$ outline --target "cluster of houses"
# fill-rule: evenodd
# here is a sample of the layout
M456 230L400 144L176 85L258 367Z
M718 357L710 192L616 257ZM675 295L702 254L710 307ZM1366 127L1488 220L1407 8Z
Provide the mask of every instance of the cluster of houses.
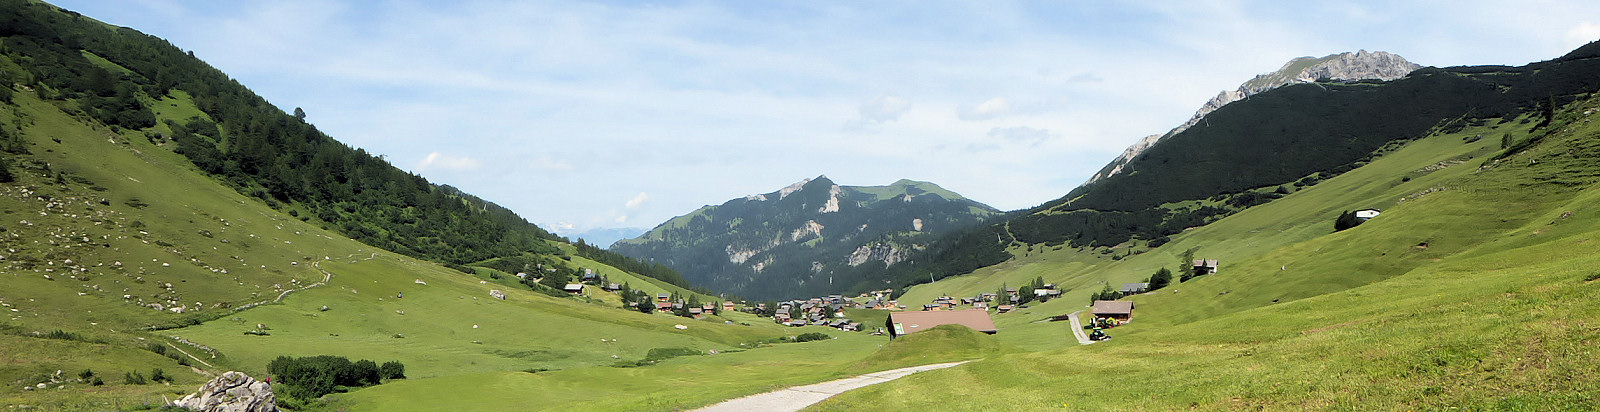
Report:
M936 297L931 303L924 304L921 310L926 311L957 310L962 306L968 306L968 309L994 309L999 313L1006 313L1014 310L1017 306L1005 302L1018 302L1023 301L1024 293L1029 294L1030 300L1044 301L1062 296L1062 292L1055 284L1047 283L1040 288L1029 288L1023 291L1016 288L1006 288L1004 293L1008 294L1003 302L999 293L983 293L976 296L958 298L947 296Z
M862 331L862 324L846 317L842 309L865 307L863 305L837 294L823 297L779 302L774 310L773 320L779 324L796 327L810 325L828 326L843 331ZM766 303L759 303L755 309L757 311L767 311Z
M576 294L583 294L588 286L592 286L599 287L604 290L610 292L616 292L621 290L621 285L616 283L609 282L603 275L596 274L593 269L583 268L578 283L569 283L565 284L562 290L569 293ZM537 283L544 278L523 272L516 273L519 280L529 281ZM554 268L544 268L541 263L539 267L542 271L555 272Z
M681 313L686 317L701 319L706 316L715 315L722 311L735 311L737 306L733 301L724 301L720 303L712 302L707 302L692 306L687 300L680 298L673 301L671 293L658 293L653 302L657 313ZM635 305L631 301L629 305Z

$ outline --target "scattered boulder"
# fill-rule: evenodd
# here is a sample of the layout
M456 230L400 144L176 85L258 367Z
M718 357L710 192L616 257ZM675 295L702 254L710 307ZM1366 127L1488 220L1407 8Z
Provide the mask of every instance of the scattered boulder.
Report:
M499 290L491 290L489 293L491 296L497 299L504 300L508 297L503 291Z
M278 411L274 394L272 392L270 384L256 380L240 372L230 371L205 384L195 393L187 396L173 403L173 406L204 412L274 412Z

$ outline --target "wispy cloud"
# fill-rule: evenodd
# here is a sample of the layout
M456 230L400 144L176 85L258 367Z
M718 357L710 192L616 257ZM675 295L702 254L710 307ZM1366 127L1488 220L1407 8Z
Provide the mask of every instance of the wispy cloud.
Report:
M958 109L958 117L963 120L974 121L994 119L1011 114L1015 107L1009 99L998 97L989 99L972 107L962 107Z
M997 127L992 129L986 134L990 137L996 137L1012 143L1016 143L1029 148L1037 148L1043 143L1058 136L1048 130L1022 126L1001 128Z
M646 193L642 192L636 196L629 200L625 204L626 209L636 209L647 200L650 198Z
M1600 40L1600 24L1586 21L1578 24L1567 31L1566 35L1566 39L1574 45L1580 45L1595 41Z
M911 109L912 105L911 101L905 98L893 95L880 95L861 104L859 111L861 120L869 122L880 123L897 120L901 114Z
M416 170L421 171L436 170L459 171L472 171L480 169L483 164L479 161L470 157L448 155L438 152L431 152L421 161L416 165Z

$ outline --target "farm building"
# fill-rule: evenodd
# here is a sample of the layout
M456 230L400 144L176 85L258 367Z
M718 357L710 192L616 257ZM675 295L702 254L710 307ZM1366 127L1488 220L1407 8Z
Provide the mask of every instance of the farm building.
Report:
M1123 294L1127 295L1143 293L1148 291L1150 284L1148 283L1124 283L1120 290Z
M994 334L998 332L987 310L953 310L949 311L922 311L890 312L885 325L891 336L895 337L933 328L940 325L951 324L959 324L987 334Z
M1093 303L1093 314L1097 317L1106 317L1126 321L1131 320L1131 314L1135 306L1133 301L1118 301L1098 300Z

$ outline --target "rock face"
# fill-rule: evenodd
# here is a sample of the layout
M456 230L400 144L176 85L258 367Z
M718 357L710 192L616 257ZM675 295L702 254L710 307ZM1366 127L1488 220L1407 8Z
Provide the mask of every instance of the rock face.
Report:
M173 403L176 406L202 412L278 412L270 384L256 380L240 372L230 371L205 384L195 393L187 396Z
M1331 55L1320 58L1302 57L1292 59L1277 71L1256 76L1236 89L1222 92L1208 101L1185 123L1164 134L1147 136L1126 149L1121 155L1089 179L1088 184L1121 172L1124 165L1160 140L1177 134L1204 121L1205 116L1227 104L1247 98L1253 95L1290 84L1335 81L1380 80L1387 81L1399 79L1421 67L1397 55L1381 51L1371 52L1361 50L1354 53L1349 52Z

